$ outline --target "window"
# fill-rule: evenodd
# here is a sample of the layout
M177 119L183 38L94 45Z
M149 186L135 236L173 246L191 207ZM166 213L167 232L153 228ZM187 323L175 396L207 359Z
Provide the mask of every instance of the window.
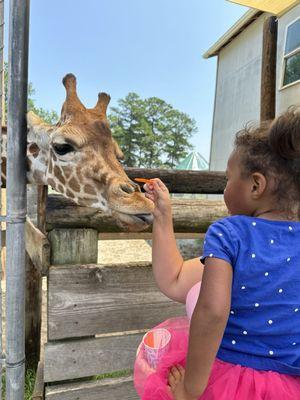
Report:
M284 67L283 86L285 86L300 80L300 18L297 21L288 26L287 31L285 48L284 57Z

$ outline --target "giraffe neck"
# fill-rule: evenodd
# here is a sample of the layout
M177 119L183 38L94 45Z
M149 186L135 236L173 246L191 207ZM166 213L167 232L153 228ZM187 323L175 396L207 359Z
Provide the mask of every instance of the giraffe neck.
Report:
M32 145L28 142L27 149L27 157L26 161L27 175L27 183L32 183L40 185L47 185L46 177L47 163L47 155L45 151L41 151L37 154L33 153ZM1 179L2 187L6 187L7 165L7 134L6 127L2 127L2 152L1 156L2 161L1 166Z

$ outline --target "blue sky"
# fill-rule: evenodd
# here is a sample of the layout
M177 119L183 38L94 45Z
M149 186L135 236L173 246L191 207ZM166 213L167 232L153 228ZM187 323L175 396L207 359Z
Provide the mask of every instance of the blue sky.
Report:
M61 80L66 73L71 72L77 76L78 92L83 103L90 108L95 105L98 91L105 91L111 95L111 105L115 106L118 99L126 96L128 92L135 91L143 98L153 96L160 97L178 109L188 114L196 120L199 131L191 140L195 147L205 158L209 158L210 141L213 111L216 69L216 58L204 60L201 55L248 9L224 0L69 0L31 0L30 26L29 78L36 91L35 98L38 106L59 112L65 95Z

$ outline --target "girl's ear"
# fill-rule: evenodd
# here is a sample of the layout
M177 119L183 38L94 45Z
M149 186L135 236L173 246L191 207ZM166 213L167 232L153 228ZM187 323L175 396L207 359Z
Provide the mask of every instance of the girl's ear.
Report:
M267 185L267 183L266 179L264 175L258 172L256 172L252 174L252 184L251 193L254 199L256 199L260 198L263 193L264 193Z

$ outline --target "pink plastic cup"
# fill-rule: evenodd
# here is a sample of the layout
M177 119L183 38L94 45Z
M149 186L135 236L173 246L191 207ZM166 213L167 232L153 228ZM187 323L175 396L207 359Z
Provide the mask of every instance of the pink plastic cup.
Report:
M171 337L171 333L166 329L162 328L159 328L148 331L144 336L142 342L143 344L145 357L150 367L155 369L160 359L167 350L168 349Z

